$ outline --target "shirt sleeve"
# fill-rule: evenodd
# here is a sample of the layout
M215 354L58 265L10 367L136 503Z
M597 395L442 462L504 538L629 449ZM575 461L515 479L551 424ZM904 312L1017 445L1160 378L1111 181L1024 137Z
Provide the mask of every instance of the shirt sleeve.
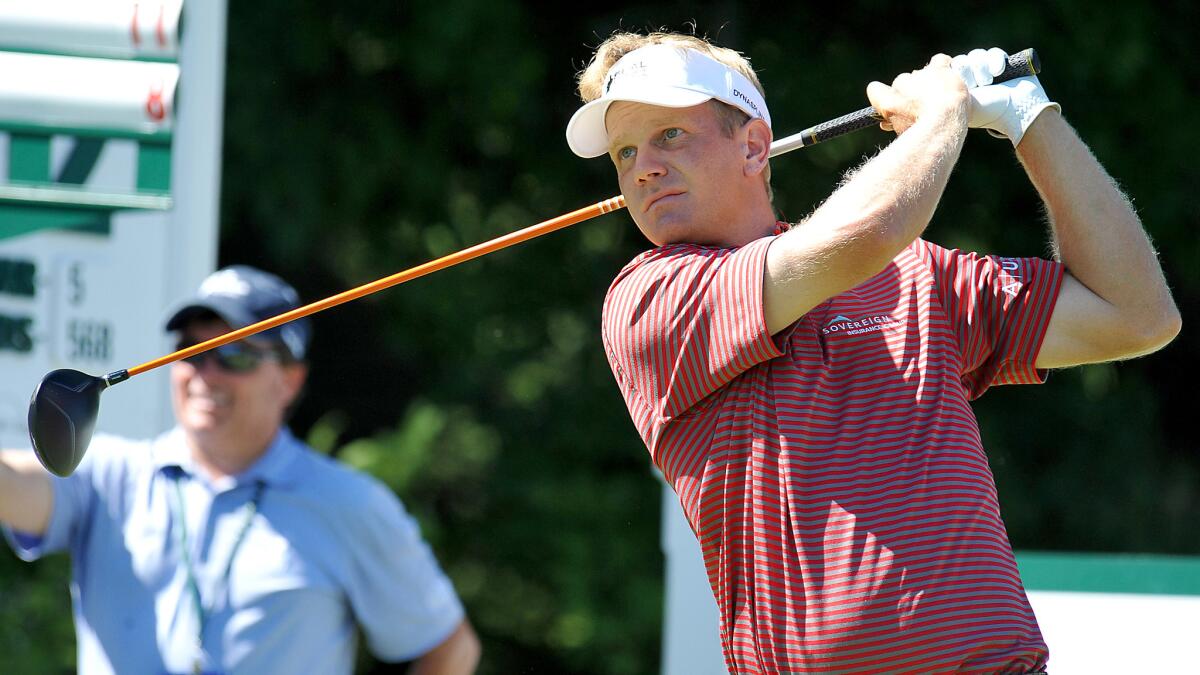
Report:
M782 354L767 330L763 308L763 278L767 251L774 237L765 238L733 250L674 244L651 251L630 263L612 284L605 301L602 336L609 361L635 420L647 414L651 423L662 424L682 414L750 368Z
M73 473L66 478L50 476L53 495L52 513L46 529L40 536L4 527L5 537L16 555L23 560L30 561L67 549L89 522L89 516L97 500L97 482L103 480L111 473L107 468L110 462L112 452L107 437L100 436L93 438L86 455Z
M430 548L421 537L418 525L391 491L379 482L368 478L362 496L365 501L346 520L353 567L346 582L346 590L351 607L372 653L383 661L398 662L418 658L443 642L463 620L465 612L449 578L441 570Z
M1038 258L1008 258L947 249L922 241L936 277L939 298L953 327L962 359L962 379L971 399L979 398L991 385L1043 383L1047 372L1034 367L1064 276L1064 266L1060 263Z

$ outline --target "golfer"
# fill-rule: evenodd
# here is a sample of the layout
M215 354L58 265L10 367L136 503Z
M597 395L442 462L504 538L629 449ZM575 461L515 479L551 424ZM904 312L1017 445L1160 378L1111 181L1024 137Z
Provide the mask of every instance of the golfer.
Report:
M723 652L730 673L864 672L1040 673L1049 655L1025 594L1000 514L997 493L969 402L996 384L1044 382L1047 369L1137 356L1161 348L1177 334L1181 322L1148 239L1129 203L1046 95L1035 76L990 86L999 50L934 56L927 66L865 91L896 139L848 175L824 203L798 224L777 223L768 182L772 120L762 88L748 62L737 53L690 36L617 34L602 44L578 81L584 103L567 126L568 145L580 157L608 156L638 229L656 246L628 263L611 285L603 309L603 344L632 418L656 465L676 492L699 542L719 611ZM1049 212L1055 260L1012 258L950 250L922 239L972 125L1006 137Z
M65 480L49 476L30 453L5 452L0 458L0 517L12 548L27 561L66 549L73 560L72 588L80 673L352 673L356 662L356 627L372 653L385 662L415 660L423 673L471 673L481 650L452 586L394 494L377 481L317 454L287 431L284 417L305 383L309 326L304 319L173 364L169 381L178 427L157 438L142 442L97 435L76 472ZM214 273L166 322L184 348L297 307L297 293L279 278L248 266L233 266Z

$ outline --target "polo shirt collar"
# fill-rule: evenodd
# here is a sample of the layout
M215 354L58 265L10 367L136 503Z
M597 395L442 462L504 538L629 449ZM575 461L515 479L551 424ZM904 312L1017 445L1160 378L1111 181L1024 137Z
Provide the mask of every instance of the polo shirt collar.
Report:
M281 487L294 481L294 475L290 468L298 453L299 442L287 427L280 427L265 453L242 473L229 478L230 484L226 486L224 480L217 481L214 485L217 489L231 488L240 485L262 482L270 487ZM181 471L191 476L200 476L198 468L187 443L184 431L178 426L157 438L152 447L153 460L156 471L161 472L165 470Z

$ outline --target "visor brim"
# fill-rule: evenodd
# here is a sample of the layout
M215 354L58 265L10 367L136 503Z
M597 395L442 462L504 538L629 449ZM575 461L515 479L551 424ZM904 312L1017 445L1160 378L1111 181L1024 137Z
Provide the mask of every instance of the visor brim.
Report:
M713 94L675 87L664 87L660 85L650 90L621 92L603 97L582 106L572 117L567 126L566 134L568 145L576 155L585 158L592 158L607 154L610 147L606 123L606 115L609 107L613 102L622 101L671 108L683 108L698 105L714 98Z

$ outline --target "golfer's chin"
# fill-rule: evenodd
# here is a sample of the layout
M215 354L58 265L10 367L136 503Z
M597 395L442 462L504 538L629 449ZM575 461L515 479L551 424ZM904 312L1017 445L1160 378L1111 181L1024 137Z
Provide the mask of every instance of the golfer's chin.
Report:
M657 246L682 243L695 243L697 239L692 224L692 219L681 213L669 212L665 209L655 209L661 213L644 214L635 221L645 237Z

